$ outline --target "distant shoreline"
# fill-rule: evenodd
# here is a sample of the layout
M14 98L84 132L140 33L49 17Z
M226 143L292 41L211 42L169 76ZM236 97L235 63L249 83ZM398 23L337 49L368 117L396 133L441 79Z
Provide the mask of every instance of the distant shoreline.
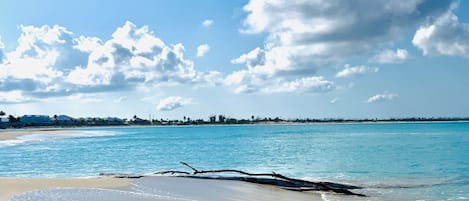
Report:
M185 116L181 119L155 119L157 118L142 119L135 115L131 119L112 117L85 117L74 118L67 115L56 115L52 116L44 115L26 115L15 117L9 114L8 118L2 117L0 123L0 129L13 128L48 128L52 129L61 128L101 127L128 126L181 126L220 125L272 125L301 124L325 124L332 123L336 124L365 123L391 123L414 122L469 122L469 117L416 117L394 118L364 118L360 119L348 118L306 118L284 119L277 117L256 117L253 115L249 118L238 119L223 115L213 115L206 119L195 119Z
M233 126L240 125L238 126L259 125L307 125L330 124L376 124L409 123L469 123L469 119L465 118L463 119L433 120L425 119L427 120L391 120L387 119L379 120L343 120L345 121L329 120L314 121L304 122L292 121L288 120L282 121L261 121L245 123L222 123L218 122L212 123L208 122L202 123L190 123L168 124L154 124L150 123L146 124L130 124L108 125L71 125L49 126L51 125L43 126L33 126L13 127L9 127L0 129L0 140L7 138L12 138L6 136L10 135L14 136L21 135L23 129L24 133L28 133L32 131L37 131L41 133L52 131L53 132L71 129L90 128L104 128L127 127L174 127L197 126Z

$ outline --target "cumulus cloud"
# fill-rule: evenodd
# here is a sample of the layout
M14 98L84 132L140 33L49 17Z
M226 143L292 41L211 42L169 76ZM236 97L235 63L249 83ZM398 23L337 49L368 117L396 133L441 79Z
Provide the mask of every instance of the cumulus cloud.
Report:
M14 90L16 91L12 91L4 92L0 91L0 103L7 104L11 104L25 102L30 100L24 98L22 92L18 90Z
M202 24L203 27L209 27L213 25L214 21L210 19L207 19L203 21Z
M253 67L264 64L265 56L264 50L260 49L262 48L257 47L248 53L244 54L237 58L231 60L231 63L236 64L245 64L249 67Z
M311 93L319 93L328 92L334 89L335 87L333 82L327 80L320 76L316 77L306 77L291 81L281 81L268 86L264 87L261 92L268 93L288 92Z
M89 37L81 36L78 38L73 39L74 44L76 44L72 47L74 48L84 52L91 52L97 49L102 45L102 41L99 38L95 37Z
M193 62L184 58L184 46L181 44L167 45L160 39L152 34L148 27L144 26L139 28L131 22L126 22L124 26L120 27L112 34L112 38L101 45L94 43L95 48L90 51L88 63L84 67L78 66L68 74L67 81L77 85L85 86L90 85L116 85L123 82L129 85L141 84L182 83L196 81L198 74L194 68Z
M156 107L157 110L162 111L170 111L184 106L192 103L192 99L190 98L185 98L178 96L170 96L160 100Z
M219 82L220 78L219 72L200 72L196 70L192 61L185 58L184 53L184 46L180 44L167 45L146 26L139 27L128 21L122 26L117 28L109 40L105 40L95 37L77 36L66 28L58 25L51 26L47 25L38 27L32 26L20 26L21 35L18 39L18 46L14 50L4 53L4 62L0 62L0 91L5 92L19 90L25 100L29 100L54 96L68 96L79 93L91 93L133 89L144 87L158 87L162 85L188 84L195 85L214 85L206 82Z
M265 94L278 93L290 93L294 92L299 93L323 93L328 92L335 89L335 84L331 81L325 79L324 77L320 76L303 77L298 79L293 80L289 80L281 78L282 77L267 79L268 78L258 77L256 74L249 71L241 70L243 71L238 71L227 76L224 82L227 86L232 88L235 93L261 93Z
M260 92L265 93L288 92L296 92L292 89L298 89L298 92L326 92L334 89L334 84L321 76L315 76L314 74L316 70L308 68L309 66L309 61L298 57L298 59L291 59L292 54L300 55L307 52L300 50L295 50L288 48L276 47L273 49L269 49L269 51L259 48L253 50L246 54L241 55L239 58L232 59L231 62L237 64L245 64L247 68L232 73L225 78L225 85L233 89L237 93L253 93ZM292 87L290 86L304 85L309 87L313 87L307 83L321 81L320 83L327 83L327 90L305 90L300 87ZM285 90L286 87L290 90Z
M372 58L371 57L370 62L375 63L383 64L394 63L401 63L405 61L409 58L409 54L407 50L403 49L398 49L395 51L388 49L386 49L376 55Z
M196 56L199 57L199 58L204 56L210 49L209 45L207 44L201 44L203 45L199 45L197 48L197 52Z
M244 81L239 86L230 86L235 89L244 88L248 91L263 91L255 87L266 86L272 80L281 80L285 82L292 82L299 79L315 76L319 69L325 66L332 66L343 61L352 56L368 54L379 49L417 27L430 16L438 16L448 10L451 2L447 1L425 0L427 1L414 0L410 1L404 0L389 1L385 0L367 1L332 0L318 0L314 1L306 0L293 1L283 0L250 0L243 8L248 14L243 23L242 33L249 34L267 34L263 47L258 47L236 58L232 59L232 63L246 64L246 69L234 72L228 78L236 77ZM233 83L231 78L227 81L228 86ZM258 84L263 82L267 84Z
M378 72L379 68L375 68L367 67L363 65L357 66L351 66L348 64L346 64L342 70L336 73L336 77L340 78L351 77L359 75L362 75L371 72Z
M65 28L57 25L51 26L46 25L39 27L20 25L21 34L18 40L18 46L12 51L5 53L4 61L0 66L0 91L9 91L20 90L25 98L33 93L44 94L46 93L63 92L67 90L67 84L63 82L63 76L72 69L76 63L84 62L86 59L80 52L72 48L71 37L74 34Z
M454 56L469 57L469 24L459 22L458 17L453 14L453 11L456 7L455 3L452 9L431 23L420 27L416 32L413 38L412 43L417 47L422 50L424 55L447 55Z
M366 101L367 103L371 103L382 102L391 101L397 98L398 98L398 94L393 93L389 93L385 92L387 93L379 94L369 97Z

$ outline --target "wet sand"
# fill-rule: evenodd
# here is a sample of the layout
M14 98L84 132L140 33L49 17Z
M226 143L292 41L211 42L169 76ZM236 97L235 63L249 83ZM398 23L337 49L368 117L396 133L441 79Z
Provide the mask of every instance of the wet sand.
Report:
M37 129L31 128L33 129L12 129L0 130L0 140L11 140L15 139L20 136L26 135L37 134L56 134L60 135L65 134L63 135L76 133L79 131L69 129L65 129L55 128L48 129L40 128L42 129Z
M98 177L94 178L75 178L57 179L53 178L47 179L25 178L0 178L0 201L6 201L15 195L21 193L30 191L47 189L64 188L102 188L111 189L124 188L130 185L131 180L127 179L121 179L106 177Z
M184 178L160 176L148 176L138 179L93 178L77 179L30 179L0 178L0 201L6 201L12 198L13 201L32 200L47 200L64 201L68 200L83 201L94 201L103 200L124 201L130 200L137 201L143 201L150 200L154 201L177 200L216 200L220 201L237 200L245 200L268 201L272 200L283 201L307 201L322 200L320 194L288 191L269 185L261 185L239 181L210 180L202 179Z

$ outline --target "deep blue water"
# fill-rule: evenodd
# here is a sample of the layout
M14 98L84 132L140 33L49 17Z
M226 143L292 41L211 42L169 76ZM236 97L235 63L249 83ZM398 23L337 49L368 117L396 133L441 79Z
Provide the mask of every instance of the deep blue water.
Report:
M36 135L24 136L17 140L0 142L0 177L57 177L94 176L100 173L148 173L164 170L189 170L178 163L184 161L201 169L233 168L253 172L275 172L294 177L321 179L351 183L367 187L366 193L376 196L390 197L394 199L459 200L469 199L469 122L449 123L324 124L302 125L208 126L168 127L132 127L79 129L80 133L59 136L53 135Z

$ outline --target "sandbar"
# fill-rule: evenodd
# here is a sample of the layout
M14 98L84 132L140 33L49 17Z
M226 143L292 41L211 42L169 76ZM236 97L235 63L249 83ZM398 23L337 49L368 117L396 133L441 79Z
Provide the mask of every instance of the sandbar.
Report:
M124 188L130 185L130 179L126 179L107 177L95 177L91 178L44 178L46 179L38 178L0 178L0 201L6 201L15 195L20 193L37 190L60 188L100 188L113 189Z
M15 139L20 136L26 135L37 134L69 134L76 133L79 131L68 129L55 128L47 129L43 129L45 128L37 129L34 128L30 129L12 129L0 130L0 140L11 140Z
M67 179L30 179L0 178L0 201L15 200L51 200L64 201L68 200L83 201L98 201L104 198L117 201L125 201L129 200L138 201L165 201L169 200L173 201L202 200L216 200L220 201L245 200L268 201L272 200L283 201L288 201L292 200L301 201L310 201L321 200L321 194L289 191L281 189L275 186L255 184L241 181L213 180L175 177L161 176L146 176L138 179L120 179L107 177L99 178Z

